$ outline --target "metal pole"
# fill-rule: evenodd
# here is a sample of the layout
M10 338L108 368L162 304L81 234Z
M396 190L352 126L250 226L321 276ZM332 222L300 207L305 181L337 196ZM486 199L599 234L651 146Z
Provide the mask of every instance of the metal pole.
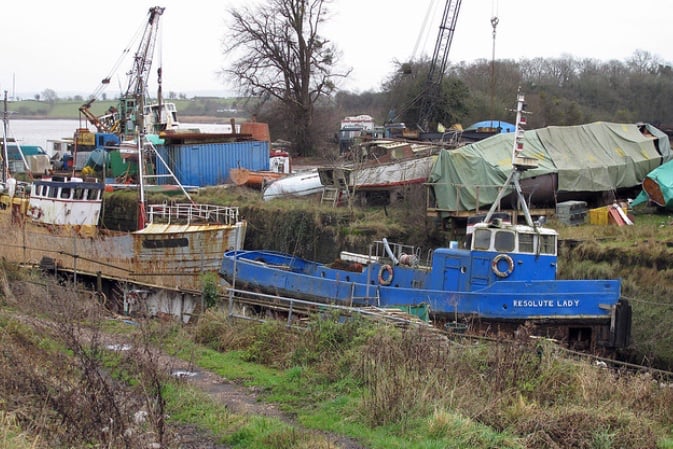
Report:
M8 146L7 137L8 109L7 102L7 89L4 92L4 101L3 124L3 143L2 166L2 182L6 183L8 176L8 153L7 144Z
M496 28L499 22L499 18L497 16L493 16L490 21L493 29L492 34L492 41L493 39L492 48L491 71L490 89L491 87L490 104L491 114L494 119L495 114L494 107L495 87L496 83L495 78L495 55L496 33Z

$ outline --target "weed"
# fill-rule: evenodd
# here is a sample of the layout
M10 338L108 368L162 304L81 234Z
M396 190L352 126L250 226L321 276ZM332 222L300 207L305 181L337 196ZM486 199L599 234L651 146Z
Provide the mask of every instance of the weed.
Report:
M0 446L4 448L23 449L35 449L44 447L48 447L39 436L32 437L23 432L16 413L8 413L4 411L0 411Z
M200 278L202 286L202 296L206 309L214 307L217 303L220 296L219 282L219 278L216 273L210 272L205 273L201 274Z
M270 320L255 327L255 338L246 350L246 355L245 359L250 362L253 362L269 366L274 366L283 368L290 366L294 343L298 338L296 334L289 332L285 325L280 321Z

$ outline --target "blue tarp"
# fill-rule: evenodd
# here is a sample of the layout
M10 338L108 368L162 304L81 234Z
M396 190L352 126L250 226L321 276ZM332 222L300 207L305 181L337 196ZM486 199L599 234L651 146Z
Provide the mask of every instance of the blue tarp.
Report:
M487 120L478 122L471 125L463 130L466 131L477 130L481 128L500 128L500 133L509 133L514 132L516 127L512 124L504 121L496 120Z

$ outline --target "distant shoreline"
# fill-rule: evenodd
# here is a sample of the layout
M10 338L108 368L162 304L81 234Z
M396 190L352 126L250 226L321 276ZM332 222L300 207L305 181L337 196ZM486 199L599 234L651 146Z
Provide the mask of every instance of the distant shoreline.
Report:
M227 117L200 116L180 115L180 121L184 123L228 124L229 124L231 119ZM56 117L44 115L30 115L12 114L11 119L14 120L77 120L81 117ZM239 118L235 119L238 122L246 121Z

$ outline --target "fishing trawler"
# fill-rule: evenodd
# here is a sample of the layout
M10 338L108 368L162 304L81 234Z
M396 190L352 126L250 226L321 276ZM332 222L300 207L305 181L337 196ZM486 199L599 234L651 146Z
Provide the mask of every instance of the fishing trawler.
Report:
M74 166L68 171L38 177L24 176L20 179L9 171L7 154L3 154L2 178L0 182L0 255L8 261L30 266L37 266L47 271L71 276L75 281L84 277L98 279L101 293L109 295L115 292L122 312L166 313L187 321L201 302L204 273L218 271L224 251L243 248L247 223L240 218L238 207L196 203L158 152L154 143L158 137L147 132L144 121L145 83L152 56L146 50L153 47L159 17L164 8L154 7L149 9L149 20L130 75L129 88L120 100L124 106L123 124L118 133L107 132L91 133L94 137L103 137L125 152L125 161L137 171L137 183L129 193L130 201L119 205L116 209L104 207L111 202L106 184L84 170L77 172ZM184 199L177 202L152 203L147 196L147 189L158 186L178 188ZM124 228L105 226L111 217L103 213L135 218L135 224ZM3 119L3 141L7 140L9 122L5 98L5 113ZM162 174L156 174L158 166L166 166Z
M145 176L140 177L137 205L138 224L134 231L121 231L106 229L101 222L105 185L96 179L79 176L48 176L28 182L21 182L8 175L5 166L0 199L0 253L5 260L25 265L38 266L46 270L80 276L95 277L127 285L122 298L124 311L130 313L149 306L151 313L160 311L184 317L191 314L200 301L203 273L218 271L224 251L242 248L245 237L246 222L240 218L237 207L195 203L184 189L184 203L145 204L144 188ZM154 147L144 139L138 146L138 154ZM143 304L139 304L139 298L132 296L132 290L136 296L142 292Z

